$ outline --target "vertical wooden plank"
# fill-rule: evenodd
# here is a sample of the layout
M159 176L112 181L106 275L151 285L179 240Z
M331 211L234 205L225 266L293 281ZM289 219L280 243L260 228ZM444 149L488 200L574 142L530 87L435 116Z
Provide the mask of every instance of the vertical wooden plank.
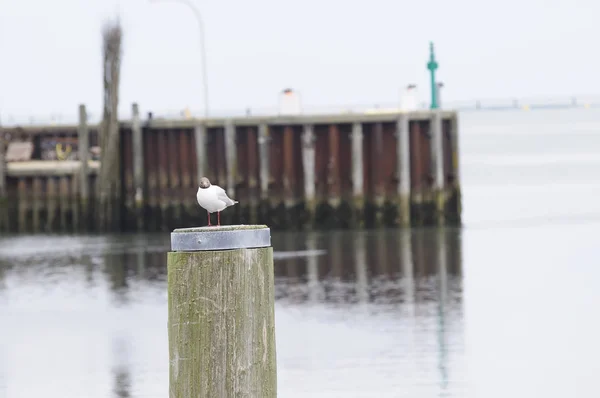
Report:
M372 163L371 167L372 179L374 190L374 200L376 209L375 214L375 226L381 226L383 219L383 206L385 198L385 188L383 178L383 169L382 165L383 151L383 128L382 123L378 122L374 124L374 127L372 141L372 154L371 159Z
M432 141L431 150L431 159L433 167L432 167L434 179L434 189L437 191L443 190L444 186L443 154L442 118L440 110L433 110L431 120Z
M411 156L411 189L412 193L411 196L416 196L422 194L422 176L423 170L421 156L421 127L419 121L415 120L409 121L410 133L410 144L411 148L410 152Z
M78 199L80 194L79 184L80 186L80 180L77 175L73 175L70 181L71 185L70 190L71 188L71 222L74 233L80 231L80 208Z
M136 210L135 205L134 171L133 146L133 135L131 130L124 129L120 129L120 135L121 149L120 147L122 164L121 171L121 178L123 185L123 197L126 213L135 215Z
M168 141L168 163L169 185L169 193L168 197L170 210L173 217L172 223L179 223L181 220L181 209L180 205L181 201L181 188L179 164L178 160L180 156L178 152L178 140L180 140L183 133L181 130L170 130L167 137Z
M195 148L196 150L196 156L197 178L196 185L199 185L200 178L204 177L207 169L207 154L206 147L207 143L206 138L206 127L201 124L194 127Z
M4 142L4 138L0 135L0 203L5 203L2 201L6 200L7 194L6 181L6 171L5 148L6 146ZM1 134L1 129L0 132Z
M144 226L143 208L145 203L144 186L144 152L142 131L139 111L139 107L137 103L132 103L132 125L131 129L132 135L133 165L133 182L135 195L134 204L135 202L136 222L137 228L139 231L143 230Z
M81 104L79 107L78 143L78 155L80 163L79 176L79 188L81 199L82 214L84 214L84 219L87 219L88 204L90 188L89 187L89 167L88 163L89 157L89 130L87 122L87 113L85 105Z
M269 194L269 186L270 174L269 169L270 165L269 152L269 140L270 142L269 133L269 129L267 125L263 123L259 127L259 136L258 140L259 146L259 150L260 158L259 156L260 166L260 182L261 190L260 195L262 200L268 200Z
M433 185L436 208L436 218L439 226L444 223L444 206L445 202L444 183L443 145L442 118L441 110L432 110L431 127L432 136L431 151L431 158L434 181Z
M396 147L398 161L397 162L398 185L399 207L400 225L404 227L410 226L410 193L411 189L410 172L410 146L409 115L405 113L400 115L397 121L396 129L397 149Z
M26 232L28 228L27 223L28 198L27 191L27 182L25 177L20 177L18 180L18 184L17 188L18 192L18 232L22 233Z
M167 154L168 148L167 146L168 130L162 130L157 133L158 168L159 203L161 214L161 218L163 221L162 227L164 231L168 228L166 222L166 214L169 203L168 186L168 161Z
M5 150L6 146L3 135L0 127L0 231L8 231L9 227L8 212L7 184L6 173L6 167Z
M247 128L247 154L248 176L248 196L250 200L250 223L253 224L258 223L258 215L257 211L259 195L258 190L259 173L257 161L257 157L259 149L258 146L258 133L256 128L253 126Z
M62 232L66 232L69 227L67 223L67 216L70 205L69 184L69 176L61 176L59 180L59 194L60 216L60 228Z
M40 222L42 207L42 184L41 177L34 177L32 184L32 193L33 201L32 218L33 222L32 228L34 233L37 233L41 231L40 226Z
M304 185L304 198L306 203L306 207L309 214L310 225L314 224L314 219L316 204L315 169L315 142L314 127L310 124L305 124L302 136L302 156Z
M289 207L293 206L296 198L294 196L295 177L294 164L294 157L293 136L294 132L292 126L285 126L283 132L283 164L284 168L283 173L283 194L285 206Z
M157 171L158 167L157 138L158 133L154 130L148 130L146 134L145 141L146 148L145 165L148 177L148 205L154 210L158 205L158 180ZM152 216L155 216L154 212Z
M339 156L339 127L335 124L329 125L328 144L329 149L328 174L328 190L329 202L332 207L337 207L340 203L340 198L341 194L340 183Z
M355 226L362 226L364 221L362 216L364 207L364 170L363 147L363 127L361 122L354 122L352 128L351 140L352 150L352 185L353 201L355 217Z
M236 128L232 120L228 119L225 123L225 127L224 132L226 165L227 175L227 189L229 197L235 197L235 191L237 180L237 176L236 139Z
M54 177L50 176L47 180L47 197L46 195L47 203L47 209L48 213L47 215L46 232L54 232L54 226L56 217L57 209L57 182Z
M450 131L451 147L452 157L451 161L454 178L455 186L460 188L460 179L459 154L458 130L459 128L458 119L458 115L455 113L453 113L450 120Z
M185 205L189 205L195 203L195 193L192 187L191 162L191 154L192 150L191 141L191 133L188 129L180 132L179 147L179 166L181 179L180 182L181 187L182 203Z

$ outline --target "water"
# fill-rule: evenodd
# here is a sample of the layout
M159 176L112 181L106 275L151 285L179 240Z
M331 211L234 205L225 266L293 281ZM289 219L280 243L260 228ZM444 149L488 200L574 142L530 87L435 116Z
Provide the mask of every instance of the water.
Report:
M469 112L461 116L461 176L463 184L464 229L306 234L281 233L273 236L275 251L323 250L307 257L276 257L276 324L279 397L594 397L600 395L595 376L600 372L599 356L600 260L600 116L599 110L573 110L518 112ZM163 397L168 396L168 355L166 321L165 258L169 236L149 235L144 236L40 237L1 238L0 243L0 398Z

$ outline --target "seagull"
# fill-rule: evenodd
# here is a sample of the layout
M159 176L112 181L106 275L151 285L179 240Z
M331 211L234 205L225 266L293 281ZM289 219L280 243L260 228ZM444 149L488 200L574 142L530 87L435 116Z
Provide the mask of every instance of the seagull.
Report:
M202 177L200 180L199 188L197 192L197 200L200 206L206 210L208 214L208 226L211 226L210 214L216 212L218 213L218 224L220 227L220 212L226 208L234 205L239 202L230 198L229 198L224 189L216 185L211 184L208 178Z

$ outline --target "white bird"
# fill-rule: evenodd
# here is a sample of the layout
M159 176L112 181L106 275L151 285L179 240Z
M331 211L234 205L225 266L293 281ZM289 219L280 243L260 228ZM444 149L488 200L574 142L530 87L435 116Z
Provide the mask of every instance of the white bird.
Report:
M224 189L216 185L211 184L208 178L202 177L200 180L200 184L197 193L197 200L200 206L206 210L208 214L208 226L211 226L210 214L216 212L218 213L218 225L220 225L220 212L226 208L234 205L239 202L230 198L229 198Z

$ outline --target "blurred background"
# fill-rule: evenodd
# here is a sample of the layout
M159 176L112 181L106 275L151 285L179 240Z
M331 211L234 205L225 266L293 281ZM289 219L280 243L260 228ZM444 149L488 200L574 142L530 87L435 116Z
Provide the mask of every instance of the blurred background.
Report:
M119 118L130 118L131 102L139 102L142 110L169 117L204 114L206 107L202 62L206 61L211 114L277 113L279 91L290 86L301 92L303 112L397 106L409 84L417 86L416 107L429 107L428 41L435 41L443 109L458 109L462 207L462 226L320 231L276 231L271 235L275 254L276 323L278 386L280 397L598 397L600 306L600 199L600 81L595 77L600 58L593 49L600 27L592 22L598 5L590 1L563 2L551 1L480 3L464 0L456 2L338 1L276 2L272 0L207 2L191 0L201 13L206 52L199 51L199 27L192 9L171 1L0 0L0 126L76 122L78 103L86 103L94 123L102 117L102 23L118 16L124 29ZM0 398L165 397L168 393L168 348L166 322L166 253L170 247L169 233L21 234L0 235Z

